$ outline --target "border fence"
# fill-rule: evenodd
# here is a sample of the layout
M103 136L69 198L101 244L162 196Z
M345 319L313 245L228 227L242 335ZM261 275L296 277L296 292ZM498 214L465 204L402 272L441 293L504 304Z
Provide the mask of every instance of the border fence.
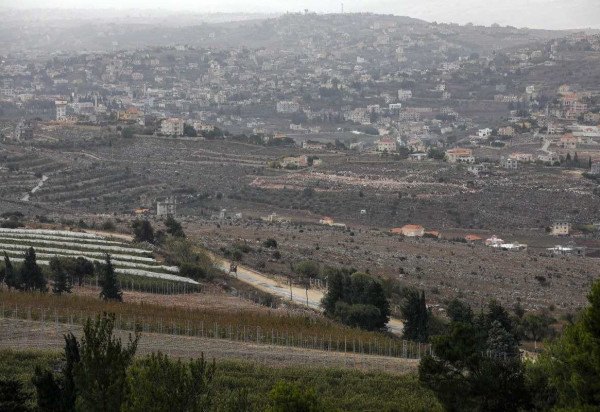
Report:
M115 328L120 330L214 339L218 339L263 345L271 345L366 355L411 359L419 359L426 354L432 354L431 345L412 341L392 339L388 337L376 338L367 340L335 337L328 335L313 335L309 336L288 331L281 331L274 329L265 329L258 326L235 324L221 324L214 322L171 321L167 319L157 318L143 318L119 314L115 319ZM3 303L0 307L0 318L36 321L40 322L46 327L54 325L58 331L59 325L84 325L90 317L97 316L83 311L61 310L50 308L28 306L24 307L15 306L6 307Z

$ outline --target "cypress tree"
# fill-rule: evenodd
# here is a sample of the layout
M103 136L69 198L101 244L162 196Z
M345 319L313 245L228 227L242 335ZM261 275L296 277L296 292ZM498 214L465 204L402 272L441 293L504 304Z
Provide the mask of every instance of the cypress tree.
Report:
M50 260L49 265L52 272L53 278L53 286L52 291L56 294L61 294L64 292L71 293L71 283L61 262L58 258L55 257Z
M17 287L17 276L11 261L6 252L5 251L4 262L4 267L0 276L4 279L3 280L9 289Z
M37 263L35 251L33 247L30 247L25 253L23 265L21 267L18 285L17 288L28 291L35 290L43 292L48 291L46 286L47 282L40 268Z
M404 329L403 336L405 339L423 342L427 341L428 337L428 319L429 315L427 310L424 292L419 293L417 290L412 289L407 292L407 295L405 301L401 307L401 310L404 322Z
M100 265L100 277L101 275L100 284L102 288L100 293L100 297L105 300L111 300L122 301L122 293L118 284L114 268L110 259L110 255L106 253L106 259L105 263Z

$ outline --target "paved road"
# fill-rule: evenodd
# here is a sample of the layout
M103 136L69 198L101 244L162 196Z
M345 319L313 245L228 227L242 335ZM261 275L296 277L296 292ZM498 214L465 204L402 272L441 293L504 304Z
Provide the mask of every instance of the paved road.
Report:
M321 310L320 303L324 295L322 291L313 289L306 291L303 287L293 286L290 288L290 284L283 284L259 272L238 264L237 275L238 279L251 285L258 289L284 299L291 299L293 302L304 305L314 309ZM391 318L388 327L393 334L402 335L403 325L402 320ZM231 262L221 257L213 255L215 264L218 268L228 273Z

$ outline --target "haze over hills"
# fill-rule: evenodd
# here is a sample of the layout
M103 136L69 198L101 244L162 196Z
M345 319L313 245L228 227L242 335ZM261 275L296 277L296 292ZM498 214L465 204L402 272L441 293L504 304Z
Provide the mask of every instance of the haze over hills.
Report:
M347 13L368 12L385 14L406 15L430 21L465 24L470 22L480 25L491 25L495 23L520 27L561 29L590 28L599 28L600 3L594 0L576 0L572 1L554 0L505 0L494 2L475 0L424 0L416 2L405 0L371 0L367 1L345 0L342 5L339 0L269 0L258 2L246 2L238 0L229 0L225 1L209 0L198 2L191 0L179 0L169 1L167 6L159 0L100 0L93 3L81 4L80 0L24 0L9 7L22 9L33 8L57 8L63 10L75 8L106 9L131 9L152 10L163 9L188 13L192 12L209 13L221 12L246 13L281 13L302 11L306 9L320 13L339 13L343 7Z
M272 47L283 49L302 48L306 42L315 44L326 43L336 36L346 33L355 39L365 36L373 36L378 27L390 26L397 35L420 34L425 41L438 40L450 47L464 48L465 53L475 52L487 55L498 49L521 46L565 36L568 32L553 30L519 29L512 27L438 24L408 17L372 14L286 14L278 16L262 14L224 13L211 14L171 12L161 12L146 10L128 11L104 10L99 11L71 10L67 12L36 10L20 11L8 10L0 13L4 23L0 30L0 53L6 54L25 51L29 53L44 55L65 52L77 52L129 50L152 46L165 46L186 45L194 47L211 47L224 48L247 47L251 48Z

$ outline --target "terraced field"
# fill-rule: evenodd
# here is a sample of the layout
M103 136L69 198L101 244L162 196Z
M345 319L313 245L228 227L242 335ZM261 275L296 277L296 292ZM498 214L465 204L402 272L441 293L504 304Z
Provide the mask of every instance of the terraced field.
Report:
M15 262L20 262L25 251L31 246L35 249L39 264L47 265L51 257L69 257L73 258L82 257L93 262L103 262L108 252L118 274L137 276L194 284L199 284L194 280L176 275L179 271L178 267L163 265L156 261L151 250L140 248L125 242L110 240L98 235L89 233L54 230L34 229L14 229L0 228L0 253L5 253Z

